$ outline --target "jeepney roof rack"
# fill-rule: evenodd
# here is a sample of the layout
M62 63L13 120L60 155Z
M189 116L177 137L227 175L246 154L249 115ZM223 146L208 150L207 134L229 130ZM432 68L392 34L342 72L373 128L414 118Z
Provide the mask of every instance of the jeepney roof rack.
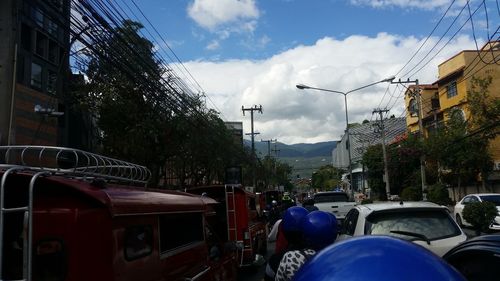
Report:
M139 165L73 148L46 146L15 145L13 146L0 146L0 170L16 166L26 167L31 170L46 171L59 175L85 179L103 179L110 181L136 185L146 185L151 176L151 172L144 166Z

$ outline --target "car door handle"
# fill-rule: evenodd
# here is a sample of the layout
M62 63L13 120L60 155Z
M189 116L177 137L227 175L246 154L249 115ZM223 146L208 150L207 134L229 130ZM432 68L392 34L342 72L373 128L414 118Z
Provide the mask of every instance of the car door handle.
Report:
M331 208L338 208L338 206L331 206Z
M186 277L185 279L184 277L184 281L195 281L199 279L208 272L210 271L211 267L208 267L206 268L202 271L198 273L194 276L190 278Z

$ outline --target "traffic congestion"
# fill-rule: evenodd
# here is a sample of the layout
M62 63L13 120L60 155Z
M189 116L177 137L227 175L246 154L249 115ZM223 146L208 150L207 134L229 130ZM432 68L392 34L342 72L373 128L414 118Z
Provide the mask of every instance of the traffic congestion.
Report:
M500 281L500 0L176 0L0 0L0 281Z
M145 167L74 149L51 147L11 146L0 148L4 162L0 167L2 204L0 240L2 280L150 280L424 280L498 280L500 257L500 235L490 233L471 238L465 234L447 207L426 201L414 202L397 201L367 203L355 202L342 190L302 194L285 191L252 192L237 184L201 186L175 191L144 188L150 173ZM354 204L344 214L339 214L339 205L344 199ZM119 163L119 165L102 165L98 163ZM490 194L482 200L497 198ZM330 203L330 212L324 205Z

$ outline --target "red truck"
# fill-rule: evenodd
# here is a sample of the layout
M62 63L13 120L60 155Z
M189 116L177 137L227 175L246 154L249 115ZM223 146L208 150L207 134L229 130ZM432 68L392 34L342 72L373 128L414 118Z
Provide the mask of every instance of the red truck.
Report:
M226 280L237 280L237 251L217 231L218 218L215 213L221 204L210 198L177 191L154 190L145 187L150 174L145 167L78 150L52 147L10 146L0 148L0 280L64 280L68 281L109 280L126 281L131 280L194 280L203 281Z
M247 191L240 185L215 185L211 186L196 187L185 190L188 192L212 198L222 203L217 210L218 216L220 219L220 227L226 231L225 239L232 241L236 244L238 255L238 263L240 267L259 265L263 262L263 257L267 251L267 242L265 218L263 214L265 201L261 194Z

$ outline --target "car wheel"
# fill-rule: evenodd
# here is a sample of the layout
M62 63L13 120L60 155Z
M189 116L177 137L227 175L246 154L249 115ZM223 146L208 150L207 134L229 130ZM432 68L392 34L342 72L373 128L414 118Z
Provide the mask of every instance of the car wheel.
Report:
M457 224L461 227L463 227L462 219L461 219L459 214L456 214L456 220Z

